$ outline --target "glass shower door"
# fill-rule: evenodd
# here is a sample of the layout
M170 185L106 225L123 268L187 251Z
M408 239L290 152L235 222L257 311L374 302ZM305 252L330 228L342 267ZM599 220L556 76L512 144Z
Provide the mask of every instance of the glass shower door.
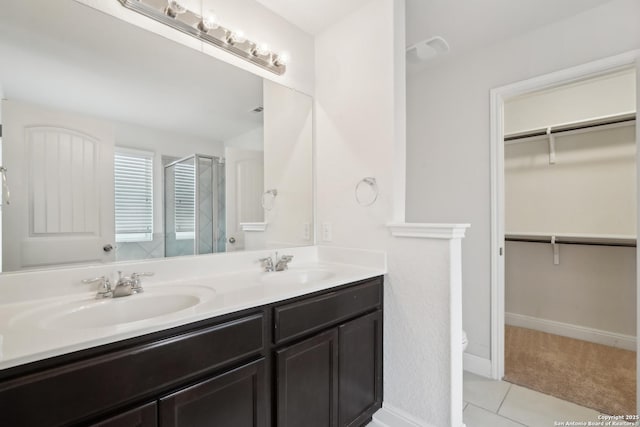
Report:
M216 157L200 155L194 155L168 164L165 169L165 253L167 257L212 253L224 251L225 234L224 177L224 162Z

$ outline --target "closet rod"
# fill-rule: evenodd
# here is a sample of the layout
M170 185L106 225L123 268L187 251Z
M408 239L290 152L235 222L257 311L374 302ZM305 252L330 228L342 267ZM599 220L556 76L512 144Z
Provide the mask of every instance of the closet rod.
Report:
M612 125L631 124L636 121L636 113L630 113L614 116L562 125L554 126L550 128L550 133L553 134L568 132ZM505 135L504 140L506 142L535 137L547 136L547 128L545 128L515 134Z
M601 246L624 247L635 247L638 245L636 243L628 242L614 242L592 241L580 241L558 238L556 238L556 244L580 245L595 246ZM551 244L551 240L544 240L531 238L511 237L505 237L505 241L520 242L542 243L547 244Z

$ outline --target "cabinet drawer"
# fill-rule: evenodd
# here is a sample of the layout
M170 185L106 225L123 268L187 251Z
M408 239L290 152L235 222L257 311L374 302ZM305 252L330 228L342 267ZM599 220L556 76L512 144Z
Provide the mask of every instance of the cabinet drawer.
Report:
M263 315L260 313L147 344L141 345L56 368L0 383L0 425L7 426L51 427L65 425L91 418L117 407L168 389L205 373L225 366L261 352L264 345ZM38 410L34 410L34 401L37 397Z
M382 278L376 278L358 285L312 298L307 298L300 301L280 306L274 308L274 343L278 344L327 327L371 310L382 307Z
M91 427L158 427L157 416L157 405L155 401L150 403L115 416L92 425Z
M160 427L267 427L267 390L265 360L260 359L256 361L199 383L160 399L159 405Z

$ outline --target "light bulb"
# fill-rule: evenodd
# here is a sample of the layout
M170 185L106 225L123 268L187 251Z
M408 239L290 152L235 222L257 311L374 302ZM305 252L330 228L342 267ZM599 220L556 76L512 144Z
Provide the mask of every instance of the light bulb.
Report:
M244 32L241 30L237 30L232 32L231 39L232 43L243 43L247 40L246 39Z
M184 14L187 10L187 8L179 3L177 0L168 0L168 5L166 11L167 15L171 17L176 17L176 15Z
M263 56L267 56L269 54L270 50L269 45L265 43L262 43L258 44L255 51L257 55Z
M274 64L278 66L283 65L281 66L285 66L289 63L290 59L290 56L288 52L283 52L276 56L276 57L274 61Z
M219 27L219 23L217 15L216 15L210 11L203 16L201 23L202 29L206 31L214 29L216 29Z

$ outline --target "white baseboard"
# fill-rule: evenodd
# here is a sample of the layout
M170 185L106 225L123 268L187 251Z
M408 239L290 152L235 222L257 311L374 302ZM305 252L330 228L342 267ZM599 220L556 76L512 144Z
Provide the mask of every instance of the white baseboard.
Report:
M491 360L480 357L472 354L464 353L463 356L463 366L465 371L488 378L491 378L492 374L491 364Z
M636 337L634 336L615 333L586 327L565 323L513 313L505 313L505 323L509 325L521 327L540 331L567 337L591 342L619 348L627 350L636 351Z
M383 427L434 427L433 425L420 420L400 409L387 404L383 402L383 407L373 415L373 425Z

